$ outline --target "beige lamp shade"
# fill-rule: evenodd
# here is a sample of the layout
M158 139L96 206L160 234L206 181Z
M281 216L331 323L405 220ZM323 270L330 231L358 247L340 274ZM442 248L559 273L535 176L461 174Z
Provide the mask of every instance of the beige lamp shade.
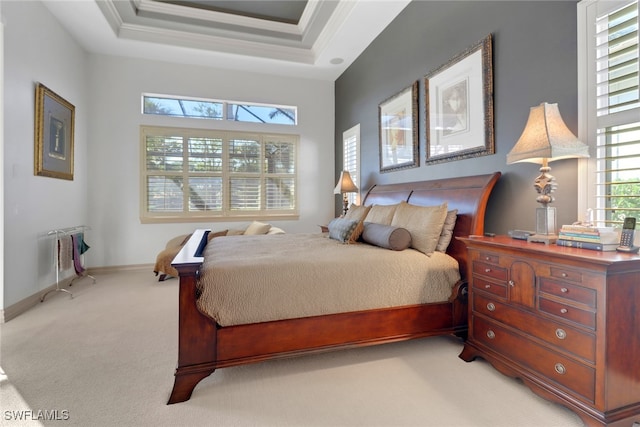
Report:
M341 194L345 193L358 192L358 188L354 183L348 171L342 171L336 186L334 189L334 194Z
M589 157L588 146L580 141L567 127L562 119L557 104L542 103L538 106L530 108L530 114L525 129L516 144L507 155L507 164L519 162L527 162L543 164L547 161L580 157Z

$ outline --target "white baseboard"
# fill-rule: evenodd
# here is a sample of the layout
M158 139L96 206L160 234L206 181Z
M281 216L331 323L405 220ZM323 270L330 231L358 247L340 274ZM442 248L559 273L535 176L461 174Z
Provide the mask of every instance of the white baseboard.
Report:
M43 295L48 292L56 289L56 285L54 284L36 293L31 295L4 309L2 323L7 322L30 309L31 308L39 304ZM74 277L70 277L60 281L59 288L62 289L67 289Z
M48 292L56 289L56 285L54 284L46 288L25 298L20 301L0 311L0 323L7 322L39 304L43 295ZM152 272L153 264L139 264L137 265L115 266L90 268L87 273L91 275L113 273L117 272L139 270L144 268ZM61 280L59 286L60 289L67 289L72 280L78 276L74 276Z

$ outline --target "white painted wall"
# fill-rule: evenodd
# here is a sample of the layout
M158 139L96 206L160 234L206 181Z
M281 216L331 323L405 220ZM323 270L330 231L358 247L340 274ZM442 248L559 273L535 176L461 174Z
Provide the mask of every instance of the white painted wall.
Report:
M4 272L3 307L7 307L55 283L55 271L53 267L53 241L40 237L49 229L72 226L88 222L88 184L87 153L88 115L86 83L86 68L87 55L40 2L10 2L3 2L4 36L4 130ZM76 107L75 145L75 177L73 181L34 176L34 96L36 83L40 81Z
M141 224L139 217L140 154L139 127L143 124L182 126L206 126L230 129L257 130L259 125L148 117L141 115L141 93L147 92L293 105L299 106L299 126L269 126L270 131L300 134L299 187L300 220L273 223L289 232L315 232L333 216L335 197L332 193L334 185L334 82L269 76L254 72L240 72L85 53L40 2L3 2L4 34L4 148L3 155L5 236L3 309L55 283L52 242L41 237L49 229L85 224L91 226L86 238L91 247L86 260L89 267L120 266L153 263L157 253L171 237L202 227L217 229L238 228L249 223L217 223ZM41 82L76 106L75 149L75 180L71 181L34 176L34 95L36 82Z
M0 2L0 153L4 153L4 17L2 7L2 2ZM0 242L4 242L4 162L0 160ZM0 323L4 323L4 313L3 309L4 305L4 243L0 247Z
M272 222L288 232L319 232L318 224L324 224L333 217L334 205L333 189L334 185L334 82L272 76L251 72L232 71L195 66L92 54L89 61L90 113L89 163L90 176L89 219L92 229L88 261L91 266L114 266L153 263L157 254L170 238L203 227L219 230L244 227L249 222L221 223L141 224L139 217L140 191L140 125L188 126L238 130L260 130L300 134L299 169L298 179L300 215L299 221ZM144 92L230 100L263 102L299 106L299 122L298 126L267 125L175 118L150 117L141 115L141 96Z

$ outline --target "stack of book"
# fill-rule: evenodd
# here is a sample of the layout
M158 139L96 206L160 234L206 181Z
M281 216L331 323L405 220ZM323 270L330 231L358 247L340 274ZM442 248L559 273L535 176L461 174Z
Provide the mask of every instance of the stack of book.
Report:
M594 227L579 225L563 225L559 233L556 244L562 246L572 247L602 251L615 251L620 241L620 234L611 227Z

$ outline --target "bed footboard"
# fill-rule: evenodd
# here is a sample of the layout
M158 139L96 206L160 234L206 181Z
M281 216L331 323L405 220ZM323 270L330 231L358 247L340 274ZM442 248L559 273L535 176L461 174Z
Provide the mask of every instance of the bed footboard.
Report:
M209 230L197 230L176 257L172 264L179 272L179 326L178 365L175 372L175 382L168 404L183 402L190 398L193 390L199 381L211 374L215 369L217 333L217 327L214 321L200 312L196 304L197 281L203 261L202 253L207 243Z

